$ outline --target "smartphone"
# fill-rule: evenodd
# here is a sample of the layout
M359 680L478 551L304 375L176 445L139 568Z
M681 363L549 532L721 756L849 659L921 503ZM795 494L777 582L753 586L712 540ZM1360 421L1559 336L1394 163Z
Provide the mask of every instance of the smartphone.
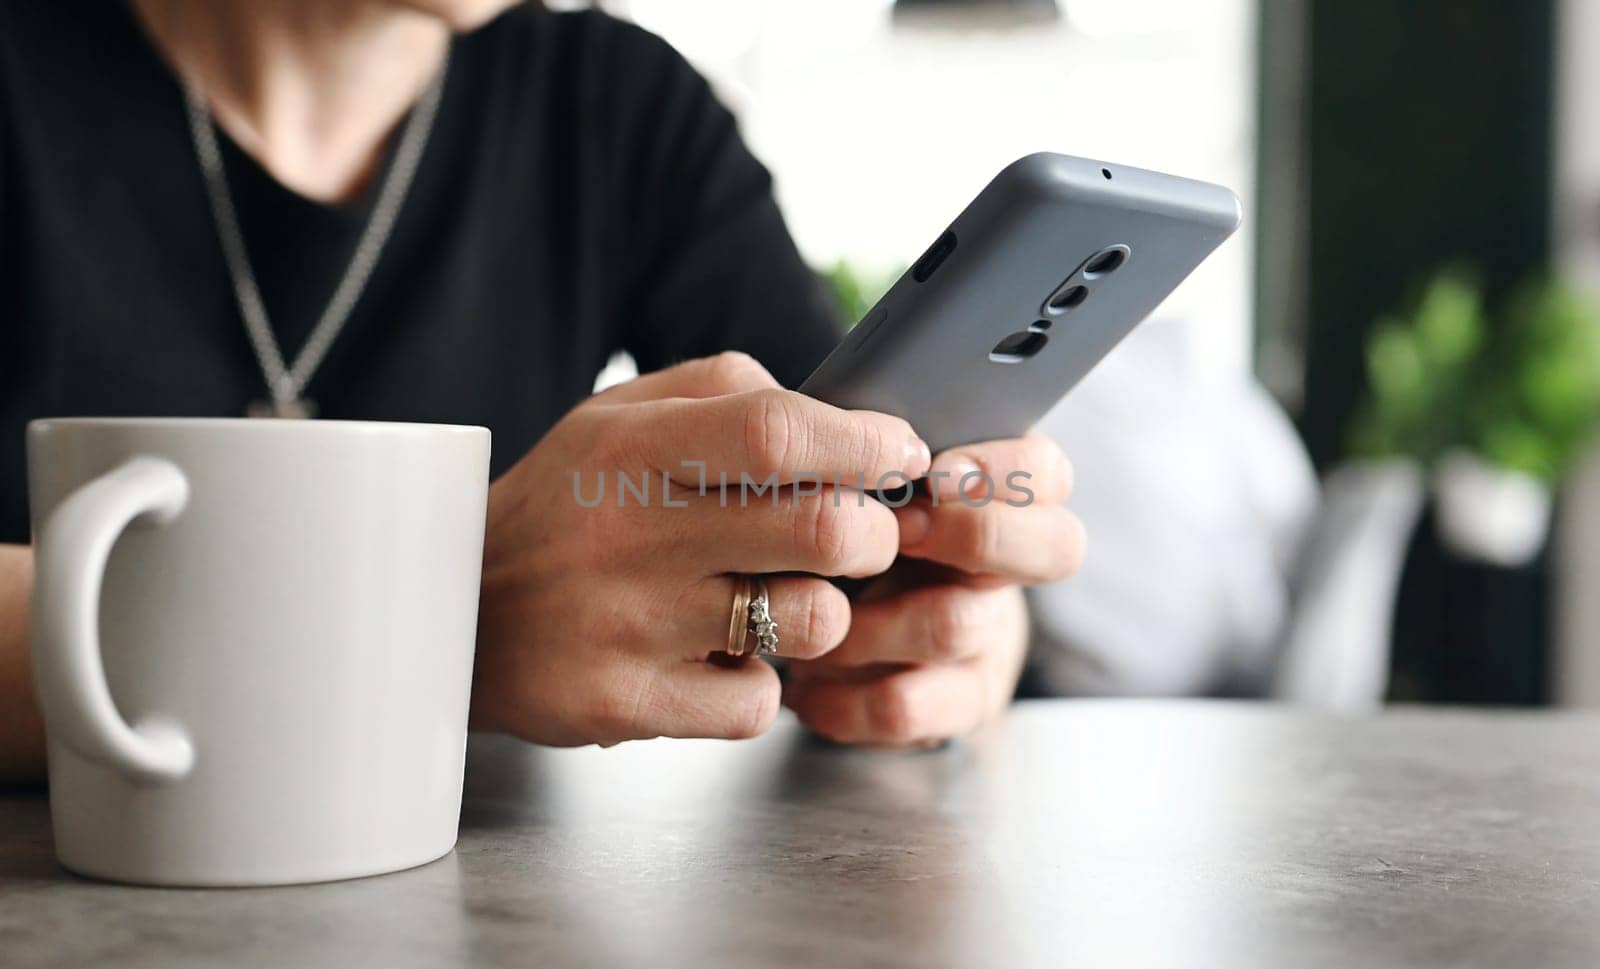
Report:
M1239 199L1221 186L1115 164L1051 153L1036 153L1008 165L980 193L803 383L801 392L840 407L892 413L909 421L935 453L955 445L1023 435L1239 226Z

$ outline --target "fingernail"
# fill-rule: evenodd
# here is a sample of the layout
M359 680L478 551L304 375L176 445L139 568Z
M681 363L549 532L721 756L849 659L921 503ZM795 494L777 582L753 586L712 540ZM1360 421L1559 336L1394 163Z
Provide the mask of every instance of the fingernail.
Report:
M895 510L899 525L900 547L907 548L917 546L925 540L931 530L931 516L927 509L917 504L911 504Z
M983 486L980 478L975 476L982 471L971 459L958 452L944 452L933 461L930 470L930 479L933 485L934 492L942 498L958 498L962 493L962 480L966 478L966 492L971 493L981 493ZM976 475L970 479L967 475Z
M931 452L927 443L918 437L914 437L905 443L904 453L905 473L914 480L923 476L930 467L932 460Z

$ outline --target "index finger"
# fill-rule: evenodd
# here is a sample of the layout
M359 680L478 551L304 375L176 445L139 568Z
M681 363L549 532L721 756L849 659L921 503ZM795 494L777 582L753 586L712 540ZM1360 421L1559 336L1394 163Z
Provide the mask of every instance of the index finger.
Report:
M708 478L725 474L734 481L743 473L760 482L773 477L782 485L807 477L869 488L899 486L926 474L931 462L929 448L903 419L875 412L843 410L790 390L768 389L712 398L656 400L639 405L644 418L630 423L632 437L626 449L653 468L676 475L683 472L686 462L703 462Z

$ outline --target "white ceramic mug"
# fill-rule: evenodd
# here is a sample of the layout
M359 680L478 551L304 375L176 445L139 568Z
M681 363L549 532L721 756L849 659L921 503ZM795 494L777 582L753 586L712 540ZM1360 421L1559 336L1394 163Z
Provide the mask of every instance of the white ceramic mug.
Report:
M48 736L50 796L57 856L72 871L118 881L178 885L256 885L330 880L397 870L431 861L453 848L458 824L485 514L490 436L484 428L416 424L224 419L88 419L35 420L28 428L29 479L36 571L31 616L33 661Z

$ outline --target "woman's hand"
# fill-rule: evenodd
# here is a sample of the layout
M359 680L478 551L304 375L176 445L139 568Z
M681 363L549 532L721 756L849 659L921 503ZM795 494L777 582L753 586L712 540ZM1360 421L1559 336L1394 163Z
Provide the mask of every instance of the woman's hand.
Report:
M1064 579L1078 568L1086 541L1080 523L1063 505L1071 490L1072 470L1061 450L1043 435L1030 434L1022 438L968 446L938 455L929 478L935 495L920 495L895 512L900 524L901 562L855 604L851 628L841 647L813 661L793 663L784 699L808 726L840 742L886 745L930 745L970 731L1002 710L1010 701L1026 652L1029 626L1020 586Z
M752 657L725 657L736 573L804 572L819 575L870 576L887 569L895 557L900 531L889 507L826 487L748 495L741 508L739 478L793 480L796 473L875 481L886 474L922 475L929 467L927 448L904 421L881 414L844 411L782 389L760 365L742 354L726 354L653 373L598 395L575 408L490 489L472 713L474 728L505 731L542 744L574 745L659 736L748 737L766 730L779 708L780 685L773 667ZM844 595L820 577L769 578L771 608L780 628L780 655L811 660L839 645L850 626L850 606ZM647 508L630 491L620 507L619 471L636 487L648 475ZM724 505L718 485L723 472L732 484ZM604 500L591 504L604 479ZM664 476L672 481L668 505Z

